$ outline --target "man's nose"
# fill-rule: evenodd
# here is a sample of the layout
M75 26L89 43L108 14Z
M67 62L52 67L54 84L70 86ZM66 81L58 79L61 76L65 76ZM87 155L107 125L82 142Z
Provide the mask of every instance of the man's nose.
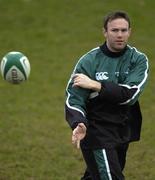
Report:
M120 29L117 34L120 38L123 34L123 33Z

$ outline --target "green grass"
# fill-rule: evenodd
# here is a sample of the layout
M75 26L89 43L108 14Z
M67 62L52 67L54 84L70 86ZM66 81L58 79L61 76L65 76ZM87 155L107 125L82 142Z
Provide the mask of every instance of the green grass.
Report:
M85 166L80 152L72 147L71 142L71 131L64 119L64 100L65 88L71 72L78 58L84 53L94 47L99 46L103 41L102 32L102 21L104 14L115 9L127 10L132 19L133 34L130 40L130 44L137 47L146 53L150 60L150 78L146 89L143 95L140 99L143 113L143 122L142 137L140 142L131 144L128 154L127 163L125 172L127 180L154 180L155 174L154 168L155 162L155 144L154 140L155 124L154 107L155 97L154 95L155 87L154 83L155 79L155 65L154 61L155 55L154 46L155 48L154 34L155 30L154 19L154 12L155 2L151 0L135 0L126 1L120 0L116 2L111 0L100 0L96 1L90 0L81 0L77 1L69 0L58 1L54 0L46 0L42 1L36 0L0 0L0 55L1 59L7 52L14 50L24 52L30 60L32 70L30 78L27 82L20 85L13 85L6 82L0 77L0 180L79 180Z

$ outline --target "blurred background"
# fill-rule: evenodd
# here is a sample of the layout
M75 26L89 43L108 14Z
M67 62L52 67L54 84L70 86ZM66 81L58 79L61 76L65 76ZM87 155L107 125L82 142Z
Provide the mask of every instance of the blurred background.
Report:
M129 44L146 53L149 59L150 67L150 74L147 86L143 94L140 99L143 115L142 137L140 142L131 144L127 158L126 171L125 169L126 180L155 180L155 142L154 138L155 126L155 105L154 107L155 98L154 94L155 90L155 49L154 51L155 43L154 37L155 31L154 15L155 1L149 0L132 0L128 1L120 0L116 1L110 0L65 0L61 1L53 0L0 0L0 59L10 51L19 51L25 54L29 59L32 70L28 81L19 85L13 85L6 82L0 76L0 180L79 180L84 171L85 165L82 159L81 152L73 147L71 143L71 131L68 125L65 121L64 115L65 89L72 70L79 57L89 50L102 44L104 40L102 33L102 23L104 15L110 11L117 10L123 10L128 12L132 22L132 34Z

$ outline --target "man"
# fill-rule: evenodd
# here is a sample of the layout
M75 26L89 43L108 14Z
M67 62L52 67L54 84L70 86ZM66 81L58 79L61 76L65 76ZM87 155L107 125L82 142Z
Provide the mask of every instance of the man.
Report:
M138 98L142 92L146 83L148 75L148 63L147 58L144 53L139 52L136 48L132 47L127 44L131 30L129 16L124 12L119 11L108 14L105 18L103 32L106 40L104 44L90 51L80 58L68 83L66 93L67 97L66 102L66 119L73 131L72 136L72 143L79 147L80 145L87 167L85 173L82 179L85 180L124 180L123 170L125 165L126 153L130 142L139 140L140 136L142 118L138 101Z

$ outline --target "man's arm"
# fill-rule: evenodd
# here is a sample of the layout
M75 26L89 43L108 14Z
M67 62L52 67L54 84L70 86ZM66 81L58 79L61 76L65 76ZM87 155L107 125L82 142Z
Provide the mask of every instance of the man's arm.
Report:
M100 92L101 88L101 83L97 81L91 79L87 76L84 74L82 74L78 73L74 75L73 78L74 84L73 82L73 87L78 87L78 86L86 89L90 89L97 92Z
M77 73L81 73L91 77L92 73L92 66L90 63L91 56L87 55L81 58L75 67L75 68L68 83L66 90L66 100L65 109L66 119L73 131L72 138L72 143L77 145L78 146L81 139L83 139L85 136L88 123L86 116L86 104L88 99L90 95L90 90L86 88L82 88L78 86L74 85L74 78L75 80L74 74Z
M142 59L131 71L123 83L124 84L117 84L113 82L108 81L104 81L101 83L97 81L92 80L88 77L86 75L80 74L75 74L74 78L74 82L73 86L78 86L84 88L90 89L94 91L99 92L99 96L104 100L107 100L112 103L121 104L132 104L135 102L136 102L146 83L148 75L148 63L146 59Z
M74 82L73 87L81 87L86 89L90 89L94 91L99 93L102 98L110 101L114 103L116 102L116 103L125 101L130 98L135 93L136 89L137 88L130 90L129 88L129 90L125 87L119 86L119 85L112 82L108 82L106 81L101 83L97 81L91 79L87 76L86 75L77 73L77 74L74 75Z
M146 56L142 55L135 61L136 62L132 66L123 82L116 84L112 82L104 81L103 80L101 90L99 94L99 95L101 99L105 99L113 103L118 103L116 104L124 105L126 104L131 105L135 103L138 99L139 95L142 93L147 81L149 68L148 63Z

